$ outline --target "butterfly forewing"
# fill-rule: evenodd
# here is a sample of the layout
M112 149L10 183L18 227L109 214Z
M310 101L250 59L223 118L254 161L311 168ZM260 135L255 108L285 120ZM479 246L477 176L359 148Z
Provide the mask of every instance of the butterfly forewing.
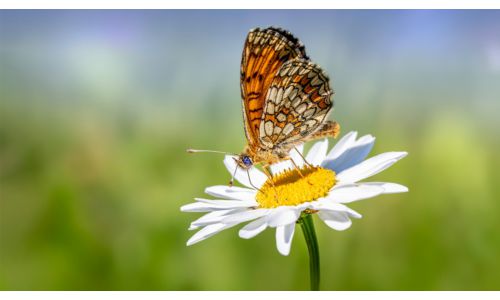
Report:
M333 105L331 97L333 93L329 85L329 79L319 66L303 59L294 59L283 64L270 84L264 101L265 105L259 129L259 140L263 148L271 149L277 146L282 146L299 142L320 129L329 112Z
M298 58L307 60L304 48L301 42L290 33L284 30L272 27L264 29L256 28L249 33L245 42L242 58L240 78L245 132L248 142L251 147L258 147L261 143L259 137L260 125L262 118L265 101L265 97L271 85L275 80L275 76L283 64L290 60Z

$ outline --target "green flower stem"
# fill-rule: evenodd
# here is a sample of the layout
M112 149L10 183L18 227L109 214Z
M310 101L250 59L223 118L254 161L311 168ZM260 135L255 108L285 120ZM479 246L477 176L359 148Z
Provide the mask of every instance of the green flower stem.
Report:
M306 242L308 249L309 254L310 272L310 278L311 290L315 291L319 291L320 276L319 253L319 249L313 221L312 214L304 214L300 219L301 226Z

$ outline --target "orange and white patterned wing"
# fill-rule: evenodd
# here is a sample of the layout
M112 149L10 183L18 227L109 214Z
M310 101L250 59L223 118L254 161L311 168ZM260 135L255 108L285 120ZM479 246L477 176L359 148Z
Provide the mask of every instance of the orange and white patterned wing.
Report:
M264 111L259 129L259 139L264 148L271 149L277 146L293 145L300 142L320 129L333 106L332 96L333 92L329 85L329 79L319 66L309 61L301 59L296 59L287 62L280 68L272 82L266 95Z
M242 57L240 79L245 133L250 147L255 148L260 147L259 132L261 119L265 102L265 97L275 75L282 65L291 59L298 58L308 59L306 55L303 44L289 32L282 29L270 27L265 29L256 28L250 31L245 42Z

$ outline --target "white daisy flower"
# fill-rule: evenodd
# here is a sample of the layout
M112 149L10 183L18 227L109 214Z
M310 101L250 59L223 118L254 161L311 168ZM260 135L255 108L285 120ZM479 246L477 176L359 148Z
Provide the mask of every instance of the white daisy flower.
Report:
M306 163L297 151L292 150L290 156L300 169L295 168L291 161L284 161L270 166L273 178L269 179L262 171L252 166L248 171L236 167L235 156L227 155L223 162L231 175L237 168L235 179L245 187L217 185L209 187L204 191L217 199L195 198L196 202L182 206L181 212L206 212L206 214L191 223L190 230L200 229L187 242L188 246L206 239L221 231L245 222L252 221L239 230L239 237L247 239L254 237L269 227L276 228L276 243L278 251L283 255L289 255L296 224L302 213L315 214L331 228L337 230L344 230L350 227L352 223L351 218L361 218L360 214L345 205L349 203L385 194L407 192L408 188L399 184L382 182L359 182L384 170L408 154L404 152L388 152L366 159L374 144L375 138L369 134L357 139L357 132L351 132L346 135L327 153L328 147L327 139L315 143L305 157ZM302 145L296 148L301 154L303 150Z

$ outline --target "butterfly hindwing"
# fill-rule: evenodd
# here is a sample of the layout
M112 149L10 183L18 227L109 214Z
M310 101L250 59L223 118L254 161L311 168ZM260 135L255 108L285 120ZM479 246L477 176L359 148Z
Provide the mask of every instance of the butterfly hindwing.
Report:
M262 116L265 103L265 97L268 90L271 85L276 74L283 64L290 60L297 58L307 60L304 47L302 43L290 33L281 29L271 27L264 29L258 28L251 30L246 39L242 56L240 78L243 107L244 126L247 139L250 146L256 147L260 144L259 137L259 133Z
M263 147L270 149L279 146L297 143L316 132L320 128L333 106L332 96L333 92L329 85L329 79L319 66L301 58L288 61L282 65L270 85L265 98L265 104L259 129L259 140Z

